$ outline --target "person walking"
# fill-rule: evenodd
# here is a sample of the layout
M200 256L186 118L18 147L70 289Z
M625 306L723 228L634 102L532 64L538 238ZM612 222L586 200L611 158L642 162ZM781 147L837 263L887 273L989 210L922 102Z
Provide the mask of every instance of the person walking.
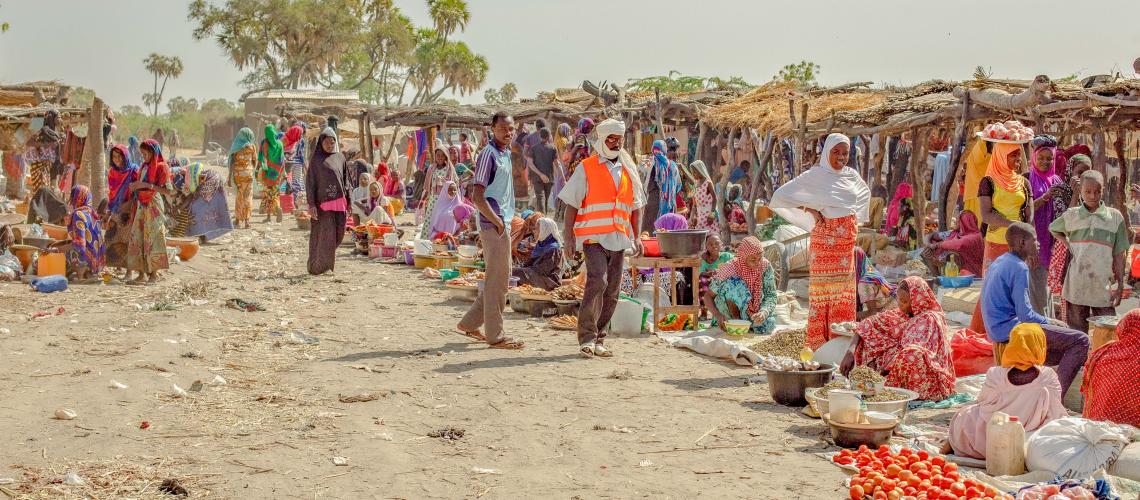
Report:
M545 214L552 212L549 202L551 193L554 186L555 166L557 160L557 151L551 143L551 136L548 129L544 128L538 130L540 141L527 149L529 169L535 176L531 178L535 198L533 204L534 209Z
M514 216L515 206L513 176L510 146L515 127L513 117L503 112L498 112L492 117L491 126L493 137L477 156L475 176L471 185L470 199L478 212L479 235L486 264L484 286L474 302L457 326L459 331L470 338L486 341L492 348L507 349L522 349L524 344L503 334L503 310L506 304L506 294L512 269L511 248L511 234L506 225ZM479 331L481 327L486 329L485 335Z
M597 126L597 138L594 149L597 153L584 159L559 194L559 199L565 203L564 250L567 259L573 259L577 250L583 253L586 267L586 279L584 297L578 314L578 333L579 353L584 357L608 357L612 355L603 343L606 336L605 329L615 311L622 278L625 250L633 250L635 255L641 254L641 244L634 228L640 227L641 208L645 206L646 201L636 164L623 148L625 123L608 118Z

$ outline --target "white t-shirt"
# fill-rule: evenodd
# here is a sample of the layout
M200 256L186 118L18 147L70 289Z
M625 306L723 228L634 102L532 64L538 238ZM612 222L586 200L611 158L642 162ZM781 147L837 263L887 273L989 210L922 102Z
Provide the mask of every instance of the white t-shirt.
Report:
M584 167L579 165L559 194L559 199L577 209L581 209L587 190L587 181ZM604 248L611 251L621 251L632 248L632 241L624 233L612 232L604 235L595 235L588 238L600 244ZM614 180L615 188L620 187L622 175L628 175L619 160L603 160L604 164ZM636 211L646 205L644 193L634 190L633 207ZM576 238L576 249L581 250L585 238ZM636 236L637 232L630 227L630 233Z

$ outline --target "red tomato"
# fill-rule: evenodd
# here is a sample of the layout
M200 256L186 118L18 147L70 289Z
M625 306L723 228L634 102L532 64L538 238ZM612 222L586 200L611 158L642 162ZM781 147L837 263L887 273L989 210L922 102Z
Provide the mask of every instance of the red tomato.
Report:
M904 495L910 496L914 496L917 495L918 491L916 487L914 486L909 485L903 489Z
M935 456L930 459L931 464L934 466L938 466L940 467L946 464L946 463L945 459L941 456Z
M920 460L926 460L930 458L928 452L924 450L921 450L917 452L918 457L919 456Z
M926 462L920 461L909 464L909 470L916 473L923 470L928 470L929 468Z
M886 445L880 445L880 446L877 450L878 453L889 453L890 451L889 447Z
M944 472L956 472L958 471L958 467L957 463L949 462L942 466Z
M888 500L887 494L884 492L880 490L881 491L876 491L873 495L873 499L876 500Z
M888 491L894 490L898 483L893 479L884 479L881 483L883 490Z
M851 450L847 449L841 449L838 453L839 456L852 456L853 454Z
M966 494L966 488L964 484L960 482L955 482L950 484L950 491L956 495L960 496Z
M850 488L849 495L851 500L863 500L864 494L864 488L860 485L852 485Z
M864 452L868 451L870 449L865 445L860 445L857 451L861 453Z
M889 492L887 496L888 500L901 500L901 495L897 490L893 490Z
M886 473L887 477L892 478L898 477L898 476L902 469L901 467L895 464L891 464L886 466Z
M930 471L925 469L922 469L918 471L917 470L916 474L919 478L923 480L927 480L931 479L932 476Z

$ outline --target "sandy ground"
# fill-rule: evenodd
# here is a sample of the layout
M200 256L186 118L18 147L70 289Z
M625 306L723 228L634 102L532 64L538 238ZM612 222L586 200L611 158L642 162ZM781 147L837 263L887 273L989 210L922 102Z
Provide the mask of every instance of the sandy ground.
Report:
M63 293L40 295L19 284L0 284L0 427L4 432L0 482L7 492L30 495L83 494L106 498L159 496L163 479L174 478L194 496L265 498L635 498L844 498L841 471L809 453L831 449L824 424L773 403L765 386L745 384L756 371L671 348L650 336L610 341L614 359L579 359L573 332L556 332L522 315L507 312L508 332L527 343L524 352L493 350L450 331L468 304L450 300L438 280L428 280L409 267L370 262L341 250L335 276L306 276L307 232L295 230L289 217L284 224L260 224L206 246L191 261L175 266L158 285L149 287L78 285ZM224 306L233 297L263 304L266 312L242 312ZM464 430L456 440L427 436L448 427ZM78 473L84 485L58 484L70 470ZM79 413L73 421L52 418L63 407ZM197 379L205 386L180 398L173 385L189 390ZM32 320L34 312L62 309L64 314ZM376 400L344 403L359 394ZM347 458L347 465L334 465L334 456Z

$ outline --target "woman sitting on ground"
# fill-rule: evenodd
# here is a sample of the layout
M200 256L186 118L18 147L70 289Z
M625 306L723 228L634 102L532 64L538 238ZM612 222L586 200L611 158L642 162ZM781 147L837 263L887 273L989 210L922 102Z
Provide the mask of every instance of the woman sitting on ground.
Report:
M91 204L91 192L85 185L77 185L72 188L68 205L69 213L66 219L68 240L53 248L66 254L68 274L80 281L97 277L103 271L105 242L102 228Z
M885 385L916 391L920 400L941 401L953 393L955 378L944 313L933 292L922 278L911 276L900 282L896 294L898 307L885 311L859 322L851 348L841 364L841 372L847 375L855 365L868 366L886 375Z
M1085 395L1084 418L1107 421L1140 427L1140 386L1135 383L1140 374L1140 365L1137 361L1140 357L1140 309L1133 309L1123 317L1116 329L1118 339L1110 342L1092 352L1086 367L1082 391Z
M858 301L857 306L857 319L861 320L874 315L888 308L894 303L896 287L888 282L874 267L861 247L856 246L854 250L857 294Z
M563 266L563 255L559 229L557 223L552 219L544 217L538 220L538 242L532 250L529 259L521 266L514 269L512 275L519 278L521 284L529 285L551 291L561 285Z
M979 228L977 217L973 212L966 210L959 215L957 230L953 231L945 238L939 238L933 237L922 253L922 258L932 275L938 276L943 274L943 268L953 255L961 272L969 272L980 278L984 251L984 241Z
M986 426L991 416L999 411L1018 418L1027 433L1037 430L1049 421L1067 416L1067 412L1062 403L1061 385L1056 373L1051 368L1043 366L1046 359L1046 339L1043 330L1036 323L1022 323L1012 328L1008 345L1002 355L1000 366L990 368L986 374L985 382L976 402L959 410L951 420L949 431L949 446L956 455L984 459L986 447ZM1131 362L1135 365L1135 357Z
M724 330L725 321L737 319L751 321L753 333L770 334L776 326L776 317L772 314L776 304L777 292L774 268L764 257L763 244L757 237L749 236L742 240L734 258L720 266L710 283L709 290L703 297L704 305Z

